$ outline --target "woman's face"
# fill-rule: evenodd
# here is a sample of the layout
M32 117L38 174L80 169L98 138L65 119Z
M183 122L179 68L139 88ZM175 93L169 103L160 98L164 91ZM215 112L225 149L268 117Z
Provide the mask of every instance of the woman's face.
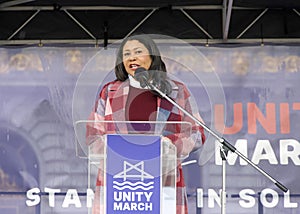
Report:
M123 64L127 73L133 76L135 71L138 67L142 67L146 69L147 70L150 68L152 61L148 50L143 44L136 40L131 40L126 42L123 48L122 59L123 57Z

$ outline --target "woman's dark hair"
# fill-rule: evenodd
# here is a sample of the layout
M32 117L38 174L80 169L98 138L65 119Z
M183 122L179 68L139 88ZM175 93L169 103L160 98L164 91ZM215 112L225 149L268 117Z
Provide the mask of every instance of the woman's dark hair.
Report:
M128 73L127 73L123 64L123 48L125 44L129 41L136 40L143 44L147 49L149 52L150 57L152 61L149 70L154 71L161 71L158 73L160 73L164 72L165 76L160 74L160 78L166 78L166 68L165 64L161 58L159 50L155 43L149 36L145 35L133 35L123 40L118 50L117 55L115 66L115 73L117 80L124 81L128 79ZM151 72L154 73L156 72Z

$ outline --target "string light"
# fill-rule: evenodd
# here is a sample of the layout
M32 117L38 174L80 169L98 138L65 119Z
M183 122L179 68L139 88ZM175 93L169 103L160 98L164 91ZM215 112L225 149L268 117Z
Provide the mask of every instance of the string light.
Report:
M98 40L96 38L95 48L98 48L99 47Z
M208 47L209 47L209 43L207 38L205 46Z
M41 40L39 40L39 42L38 46L41 47L43 46L43 44Z

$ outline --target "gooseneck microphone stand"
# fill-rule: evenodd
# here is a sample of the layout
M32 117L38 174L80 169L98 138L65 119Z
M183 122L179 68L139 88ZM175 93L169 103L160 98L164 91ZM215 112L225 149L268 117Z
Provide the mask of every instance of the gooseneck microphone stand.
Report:
M230 151L236 154L244 160L272 182L280 189L284 192L288 192L288 188L286 187L266 172L262 169L260 168L249 159L241 153L232 145L225 139L221 137L209 128L202 122L195 117L179 105L171 98L166 94L163 92L153 84L146 80L146 84L148 88L155 91L163 98L167 100L183 112L199 125L202 127L213 136L217 139L222 146L220 153L221 153L222 161L222 198L221 196L222 204L222 214L225 214L226 194L225 185L226 179L225 181L226 171L226 160L227 152Z

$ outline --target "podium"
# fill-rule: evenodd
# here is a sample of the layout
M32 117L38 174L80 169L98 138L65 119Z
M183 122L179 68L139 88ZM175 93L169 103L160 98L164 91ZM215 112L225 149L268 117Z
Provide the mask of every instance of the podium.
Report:
M97 214L124 213L133 213L176 214L176 194L177 166L186 155L182 149L182 144L191 141L191 124L187 122L174 122L128 121L99 121L83 120L75 122L75 128L77 140L76 149L78 157L88 159L88 179L87 188L95 191L93 206L89 209L89 213Z

